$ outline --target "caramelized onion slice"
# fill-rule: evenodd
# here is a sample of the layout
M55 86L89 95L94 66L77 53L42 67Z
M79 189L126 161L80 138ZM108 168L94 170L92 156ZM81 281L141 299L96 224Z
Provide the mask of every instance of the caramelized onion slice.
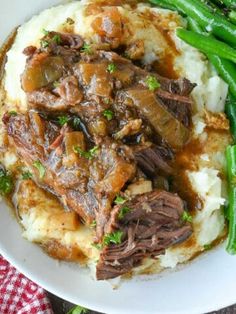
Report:
M107 71L107 63L86 63L80 62L78 66L82 82L83 85L88 86L89 86L88 93L108 98L111 94L113 85L111 81L110 77Z
M21 79L22 87L25 92L31 92L46 86L51 83L58 80L62 76L63 72L64 61L61 57L57 56L49 56L45 53L41 53L32 58L26 67L22 75Z
M66 167L72 167L74 164L79 162L79 155L74 152L74 147L78 147L82 149L81 150L85 151L86 150L86 146L84 136L82 132L75 131L73 132L67 132L64 137L64 139L66 155L63 159L63 165Z
M73 131L75 132L67 132L65 135L65 143L66 155L68 156L75 153L73 147L76 146L80 147L83 150L87 149L86 148L85 141L83 133L78 131Z
M172 147L176 149L180 149L189 139L190 131L168 111L161 103L156 97L154 93L148 90L129 89L125 92L126 100L124 100L130 102L131 99L133 105L137 107L142 115L149 121L154 128L168 144Z

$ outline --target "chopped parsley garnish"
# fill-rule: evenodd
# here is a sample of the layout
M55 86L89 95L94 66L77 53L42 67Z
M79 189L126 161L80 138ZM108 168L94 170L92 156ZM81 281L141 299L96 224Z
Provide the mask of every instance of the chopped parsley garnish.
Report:
M58 122L60 125L61 126L65 125L67 122L68 124L69 118L68 116L59 116L58 118Z
M92 228L96 227L96 223L97 225L96 220L92 220L94 221L90 224L91 229Z
M7 113L11 116L17 116L17 112L15 111L10 111Z
M121 219L123 219L126 214L132 210L132 209L127 206L125 206L121 208L119 212L118 218Z
M110 99L109 98L105 98L104 101L105 104L109 104L110 103Z
M184 211L181 218L182 218L183 221L188 222L192 222L192 216L186 211Z
M91 45L90 45L86 43L84 43L81 49L81 52L88 53L86 54L91 54L92 52Z
M56 88L60 85L60 82L58 81L54 81L53 83L53 87Z
M89 310L81 306L78 305L74 307L66 314L87 314Z
M95 156L97 154L98 150L98 146L94 146L93 148L89 150L89 155L90 153L91 158Z
M45 40L41 40L40 42L41 48L47 48L49 46L49 42Z
M101 243L92 243L91 245L96 248L96 249L101 250L103 246Z
M96 155L98 150L98 146L94 146L93 148L88 151L85 151L80 148L81 147L75 146L73 148L74 152L79 154L80 156L90 160L91 159Z
M13 187L13 180L10 174L9 174L5 171L2 169L0 169L0 193L3 195L9 194L12 191Z
M114 73L115 72L117 68L116 64L112 63L110 63L109 65L108 63L107 70L109 73Z
M22 173L22 178L23 180L27 180L31 178L32 177L32 173L30 171L26 171Z
M104 245L115 244L120 244L122 241L123 232L121 231L118 231L108 234L105 235L103 241Z
M40 45L41 43L41 48L47 48L51 42L55 42L56 44L60 44L62 42L61 37L59 34L54 35L52 38L49 37L50 35L50 31L48 31L44 29L42 30L45 36L47 36L48 36L45 40L45 37L42 40L41 38Z
M59 34L57 34L52 38L52 42L53 40L56 44L60 44L62 42L61 38Z
M118 205L123 204L127 201L125 198L119 195L117 195L116 200L115 198L114 203Z
M152 76L148 76L145 82L150 91L154 91L161 86L160 85L160 84L156 78L157 77Z
M112 120L114 115L113 111L112 111L108 109L107 109L103 111L103 116L107 118L106 119L109 121Z
M49 31L45 29L42 29L43 34L46 36L49 34Z
M210 244L205 244L204 246L204 250L210 250L212 247L212 245Z
M71 18L69 16L66 20L66 23L70 25L72 25L76 22Z
M45 168L39 160L38 160L34 162L33 165L34 167L38 169L39 174L39 178L41 179L45 176L46 170Z
M73 127L76 129L78 129L80 125L81 121L79 117L74 117L73 120L72 124L73 122Z

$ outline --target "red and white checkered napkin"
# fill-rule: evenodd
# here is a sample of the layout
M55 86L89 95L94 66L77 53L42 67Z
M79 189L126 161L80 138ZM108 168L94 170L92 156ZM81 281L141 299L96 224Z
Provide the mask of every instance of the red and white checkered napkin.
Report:
M53 312L50 303L44 290L20 273L12 266L0 255L0 314L53 314Z

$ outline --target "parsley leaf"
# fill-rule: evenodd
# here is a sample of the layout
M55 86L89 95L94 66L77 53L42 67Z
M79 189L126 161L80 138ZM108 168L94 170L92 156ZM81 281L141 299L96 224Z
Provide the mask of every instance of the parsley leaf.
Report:
M210 250L212 247L212 245L210 244L205 244L204 246L204 250Z
M109 121L112 120L114 115L113 111L112 111L108 109L103 111L103 116L107 118L106 119Z
M73 127L76 129L78 129L80 125L81 121L79 117L74 117L73 120L72 124L73 122Z
M61 126L65 125L67 122L68 124L69 118L68 116L59 116L58 118L58 122L60 125Z
M91 157L93 157L97 154L98 150L98 146L94 146L93 148L89 150L89 153Z
M181 219L186 222L192 222L192 216L186 211L184 211L182 215Z
M73 147L74 152L79 154L80 156L90 160L96 155L98 150L98 146L94 146L93 148L88 151L83 151L80 147L76 146Z
M41 48L47 48L49 46L49 42L45 40L41 40L40 42Z
M32 173L30 171L26 171L22 173L22 178L23 180L27 180L31 178L32 177Z
M13 181L11 175L7 173L7 172L2 169L0 169L0 193L3 195L9 194L12 190L13 188Z
M161 86L160 85L160 84L156 78L157 77L152 76L148 76L145 82L150 91L154 91Z
M96 224L96 220L92 220L94 221L90 224L91 229L92 228L96 227L97 223Z
M87 152L83 150L78 146L74 146L73 148L74 152L79 154L80 156L85 158L90 159L90 155L89 152Z
M57 44L60 44L62 42L61 38L59 34L55 34L57 35L53 36L52 41L53 41Z
M49 31L45 29L42 29L43 34L46 36L49 34Z
M39 160L38 160L34 162L33 165L34 167L38 169L39 173L39 178L41 179L45 176L46 170L45 168Z
M116 64L112 63L110 63L109 65L108 63L107 70L109 73L114 73L115 72L117 68Z
M84 314L88 313L88 309L85 308L81 306L78 305L74 307L66 314Z
M53 87L56 88L60 85L60 82L58 81L54 81L53 83Z
M11 116L17 116L17 112L13 110L14 111L10 111L7 113Z
M90 45L86 43L84 43L81 49L81 52L83 52L87 54L91 54L92 52L91 45Z
M132 209L127 206L125 206L121 208L119 212L118 218L120 219L124 218L125 215L132 210Z
M127 200L123 197L119 195L117 195L116 200L115 198L114 203L120 205L120 204L124 204Z
M105 104L110 104L110 99L108 98L106 98L103 100Z
M97 243L92 243L91 245L96 248L96 249L101 250L103 246L101 245L103 244Z
M118 231L108 234L105 235L103 241L104 245L108 245L113 243L114 244L120 244L122 241L123 232L121 231Z

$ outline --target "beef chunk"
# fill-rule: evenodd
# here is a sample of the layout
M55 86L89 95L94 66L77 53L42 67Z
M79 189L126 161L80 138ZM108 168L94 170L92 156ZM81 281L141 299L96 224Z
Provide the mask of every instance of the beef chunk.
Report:
M196 85L195 83L191 83L188 79L184 78L181 78L177 80L174 80L162 77L158 75L157 76L159 81L160 81L162 89L172 94L183 96L189 96L192 91Z
M173 155L172 151L168 148L160 146L153 145L152 147L145 148L140 150L135 153L135 158L139 167L141 168L143 172L147 174L148 176L152 177L156 176L159 172L166 174L164 175L169 175L173 173L173 170L169 163L173 158Z
M99 280L110 279L129 272L134 267L140 265L141 261L144 257L149 257L154 258L159 255L164 253L167 248L184 241L193 233L190 224L183 222L182 217L184 210L184 206L183 202L177 195L167 192L159 190L158 190L138 196L135 199L120 206L116 206L111 213L111 218L106 230L109 235L117 231L122 232L122 240L120 244L109 244L103 248L97 268L97 277ZM122 207L130 208L127 213L122 216Z
M74 39L68 39L64 33L60 35L61 40L59 44L51 40L60 34L51 32L47 35L50 45L45 49L36 51L32 58L28 59L26 67L22 77L22 86L27 94L29 106L37 109L51 111L69 110L78 112L86 117L88 124L92 124L94 117L101 116L103 111L108 109L112 105L118 121L115 128L113 123L111 132L116 133L130 123L131 120L146 119L146 124L149 123L161 137L175 149L181 148L188 140L192 114L190 93L195 85L184 79L172 80L161 77L155 73L149 72L135 65L129 60L112 51L91 50L90 54L85 54L79 49L80 45L72 49ZM161 86L154 92L149 90L146 82L149 76L154 76L159 81ZM119 101L121 94L131 97L129 101ZM162 124L164 120L170 122ZM134 104L131 109L131 100Z
M111 145L109 141L102 143L91 150L89 150L82 132L76 132L72 130L66 125L61 128L57 125L40 117L38 113L31 111L26 115L21 115L6 117L5 115L4 121L7 126L8 135L13 139L18 153L23 159L34 175L34 180L38 184L56 195L66 207L77 212L84 221L89 224L96 218L97 224L98 238L102 237L104 225L109 218L112 202L116 195L123 187L128 180L134 175L136 167L132 159L132 155L127 146L115 144ZM39 172L39 167L44 169L43 174Z
M158 97L162 102L167 109L180 121L181 121L184 126L189 127L190 127L191 123L192 110L191 101L189 97L176 94L172 94L168 92L162 90L158 90L157 93Z

